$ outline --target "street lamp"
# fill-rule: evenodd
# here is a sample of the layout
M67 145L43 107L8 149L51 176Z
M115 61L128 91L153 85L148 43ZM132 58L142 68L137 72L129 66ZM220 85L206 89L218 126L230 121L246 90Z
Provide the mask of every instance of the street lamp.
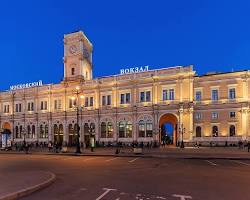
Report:
M183 123L182 123L179 128L179 132L181 136L181 143L180 148L184 148L184 143L183 139L184 137L183 136L185 132L185 127L183 125Z
M78 87L76 87L76 91L73 93L76 94L76 106L75 106L77 114L77 123L76 138L76 151L75 153L79 154L81 153L80 146L80 135L79 130L80 132L79 121L79 100L80 88Z

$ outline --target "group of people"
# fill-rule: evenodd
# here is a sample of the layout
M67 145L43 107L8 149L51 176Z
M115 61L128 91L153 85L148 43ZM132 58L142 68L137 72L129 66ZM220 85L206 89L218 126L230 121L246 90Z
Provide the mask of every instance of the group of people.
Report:
M249 153L250 151L250 141L243 141L245 142L239 141L238 143L239 149L244 149L246 146Z

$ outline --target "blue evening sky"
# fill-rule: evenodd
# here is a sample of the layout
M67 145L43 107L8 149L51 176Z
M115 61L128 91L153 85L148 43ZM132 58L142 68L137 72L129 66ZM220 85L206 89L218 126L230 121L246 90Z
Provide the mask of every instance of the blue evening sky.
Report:
M178 65L193 65L198 74L203 74L209 71L226 71L250 69L250 1L234 0L205 0L124 0L102 1L92 0L88 1L82 0L21 0L1 1L0 8L0 66L1 70L0 89L8 89L9 85L42 80L46 83L58 83L63 77L63 34L82 29L94 46L93 60L95 77L120 73L119 69L124 67L148 65L152 68L159 68Z

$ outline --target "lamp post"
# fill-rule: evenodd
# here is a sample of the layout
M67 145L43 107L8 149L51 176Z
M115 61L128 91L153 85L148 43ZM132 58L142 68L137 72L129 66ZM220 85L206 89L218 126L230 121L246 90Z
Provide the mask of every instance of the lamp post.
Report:
M76 94L76 104L75 106L77 114L77 123L76 138L76 151L75 153L79 154L81 153L80 144L80 135L79 130L80 132L79 121L79 100L80 88L78 87L76 87L76 91L73 93Z
M183 136L185 132L185 127L183 125L183 123L182 123L179 128L179 132L181 136L181 143L180 148L184 148L184 143L183 139L184 137Z

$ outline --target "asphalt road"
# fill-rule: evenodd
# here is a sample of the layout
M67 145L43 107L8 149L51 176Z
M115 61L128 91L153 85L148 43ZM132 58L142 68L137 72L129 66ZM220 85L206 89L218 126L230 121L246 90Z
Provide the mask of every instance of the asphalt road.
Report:
M222 160L182 159L133 158L129 157L97 157L40 155L0 155L0 172L37 170L50 171L56 174L57 178L56 182L48 188L21 199L24 200L42 200L46 199L53 200L133 200L184 200L188 199L201 200L246 200L250 199L250 160Z

